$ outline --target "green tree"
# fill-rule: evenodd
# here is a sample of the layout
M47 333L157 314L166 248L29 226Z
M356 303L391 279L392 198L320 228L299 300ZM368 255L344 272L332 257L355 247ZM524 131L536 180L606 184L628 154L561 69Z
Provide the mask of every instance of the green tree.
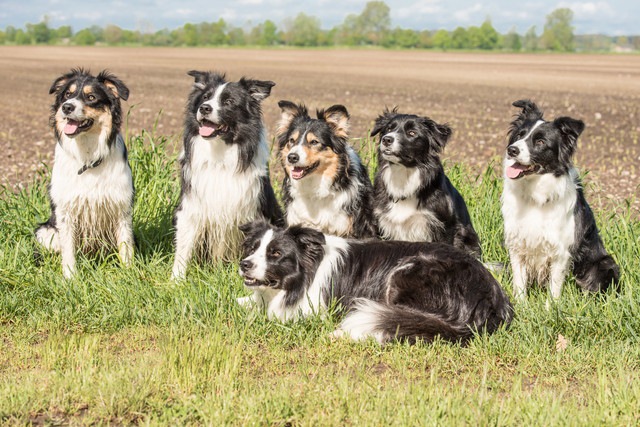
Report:
M73 32L71 26L67 25L66 26L62 26L57 29L56 32L56 38L61 40L70 39L72 38L73 34Z
M452 39L450 33L446 30L442 29L437 31L434 35L432 40L433 42L433 46L440 49L445 50L451 49L452 45Z
M228 43L233 46L239 46L246 45L246 38L245 33L243 29L239 27L234 27L229 30L227 35L228 39Z
M469 47L469 41L467 29L459 26L451 34L451 48L456 49L465 49Z
M31 44L31 37L25 32L21 29L17 29L15 35L14 40L16 44L21 45L26 45Z
M499 33L495 29L492 24L490 18L487 18L482 24L479 29L480 31L480 42L478 48L486 50L491 50L496 48L498 44L499 38Z
M573 17L573 12L567 8L560 8L555 10L546 17L546 21L541 39L542 44L546 49L558 51L575 51L574 40L574 27L571 25Z
M94 45L96 42L96 38L93 32L89 29L83 29L77 32L73 38L73 41L78 45Z
M520 35L516 31L514 26L503 38L502 41L502 45L503 49L511 51L518 52L522 50L522 40Z
M526 51L534 51L538 50L538 43L539 45L538 37L536 33L536 27L532 25L525 34L523 40L523 46Z
M390 8L382 1L369 1L365 6L364 11L357 17L357 28L366 44L380 45L390 30L391 21L390 16Z
M108 25L104 30L104 34L103 32L105 42L110 45L114 45L121 44L123 40L123 30L119 26L115 25Z
M199 36L197 28L194 24L188 23L183 26L183 36L184 44L188 46L197 46L199 42Z
M258 25L253 29L251 35L252 43L262 46L272 46L278 43L277 27L275 23L270 20L266 20L265 22Z
M0 44L5 44L6 40L6 35L4 31L0 30Z
M424 30L419 33L419 47L428 49L434 47L433 37L430 31L426 30Z
M15 42L16 32L17 32L16 28L10 25L5 28L5 34L6 42L11 43Z
M301 13L300 13L293 19L287 19L284 23L285 31L283 35L285 41L288 45L299 46L317 46L322 31L320 21L318 18Z
M48 19L46 16L43 21L37 24L26 24L27 33L30 38L32 43L39 44L45 44L49 42L51 35L51 31L48 25Z

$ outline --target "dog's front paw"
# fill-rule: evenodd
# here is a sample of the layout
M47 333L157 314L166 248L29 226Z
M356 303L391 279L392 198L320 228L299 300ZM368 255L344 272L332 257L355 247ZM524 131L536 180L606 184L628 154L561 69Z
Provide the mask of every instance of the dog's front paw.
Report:
M251 295L252 296L241 297L236 299L237 303L242 307L246 309L248 309L252 308L255 304L255 300L253 296Z

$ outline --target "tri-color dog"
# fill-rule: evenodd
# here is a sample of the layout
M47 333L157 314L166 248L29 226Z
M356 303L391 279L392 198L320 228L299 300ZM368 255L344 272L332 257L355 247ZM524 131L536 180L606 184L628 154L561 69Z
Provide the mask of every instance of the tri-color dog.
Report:
M127 100L129 91L125 84L114 75L104 70L95 76L82 69L74 69L56 79L50 89L50 94L55 94L55 100L51 108L50 122L57 142L49 192L51 208L51 217L34 231L37 241L46 248L61 253L64 277L72 277L76 267L76 254L78 250L90 253L106 247L117 248L122 261L127 265L131 262L134 249L132 218L134 191L132 175L127 158L127 151L120 129L122 121L121 99Z
M280 160L285 171L283 183L283 196L286 212L287 225L302 225L314 228L325 233L346 237L363 238L375 237L376 231L372 210L372 186L366 168L348 140L349 113L343 105L335 105L317 112L317 119L311 118L305 106L282 100L278 104L283 111L277 130Z

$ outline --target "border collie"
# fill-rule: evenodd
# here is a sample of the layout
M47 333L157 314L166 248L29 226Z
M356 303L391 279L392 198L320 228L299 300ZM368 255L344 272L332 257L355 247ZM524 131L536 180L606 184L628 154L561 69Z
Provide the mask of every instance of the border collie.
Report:
M444 148L452 132L449 126L437 123L429 118L408 114L398 114L396 108L391 111L387 110L376 119L371 135L373 137L379 134L378 157L379 168L374 181L375 202L374 212L381 237L386 239L410 241L443 242L451 244L479 258L481 254L481 249L479 239L474 229L464 200L445 174L440 158L440 154Z
M527 283L533 279L541 283L548 280L550 293L555 300L560 297L563 283L568 270L572 269L577 282L583 289L590 291L604 291L613 283L617 285L619 278L619 268L611 256L607 254L597 228L593 214L584 196L578 173L572 163L572 157L576 149L578 138L585 126L583 122L569 117L560 117L551 122L543 120L543 114L531 100L520 100L513 103L522 112L511 122L504 164L505 177L502 199L502 214L504 218L505 240L513 270L513 285L515 298L525 300Z
M247 288L253 292L251 296L238 299L239 303L247 307L256 305L265 310L269 317L285 321L324 312L335 299L347 313L334 337L344 336L356 340L372 337L381 344L396 339L412 342L419 340L430 342L437 337L454 342L464 342L472 338L475 331L490 333L511 322L513 311L509 299L498 283L477 259L447 244L435 243L369 240L348 240L337 236L325 235L311 228L296 226L287 229L275 228L264 222L254 222L240 227L246 236L243 246L244 256L240 264L240 273Z
M261 218L282 224L282 214L270 183L268 167L269 149L266 138L266 131L262 120L261 101L268 97L275 82L242 78L236 82L227 82L223 74L212 72L188 71L195 81L187 102L184 136L184 149L180 156L181 174L181 194L174 218L176 251L172 273L174 278L183 278L188 264L194 255L214 261L220 260L227 261L237 259L242 238L238 226L252 220Z
M51 209L50 219L35 229L36 240L47 249L61 253L63 274L69 279L75 271L77 249L90 254L106 246L117 247L122 261L127 264L131 263L134 247L132 217L134 190L132 175L127 156L127 151L120 129L122 121L122 113L120 99L127 100L130 92L123 82L105 70L94 76L88 71L79 68L61 76L54 81L48 93L55 94L55 100L51 108L50 124L57 140L49 192Z
M345 237L362 238L375 237L376 233L372 210L372 185L366 168L348 141L349 114L343 105L334 105L325 110L317 110L317 120L310 117L305 106L281 100L278 104L282 110L282 114L277 131L280 159L285 172L283 184L283 195L288 225L302 225L314 228L326 233Z

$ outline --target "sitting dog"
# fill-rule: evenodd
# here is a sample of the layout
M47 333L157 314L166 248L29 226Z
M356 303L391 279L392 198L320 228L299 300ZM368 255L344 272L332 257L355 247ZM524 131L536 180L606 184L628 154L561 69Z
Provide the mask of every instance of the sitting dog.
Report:
M399 114L395 108L392 112L387 110L376 119L371 135L373 137L379 134L378 157L379 168L374 181L374 212L381 237L386 239L410 241L443 242L451 244L479 258L482 253L478 237L474 229L464 200L445 174L440 158L440 154L444 148L452 132L450 126L439 124L428 118L405 114Z
M264 125L262 120L261 101L268 97L275 82L242 78L237 82L226 82L224 75L212 72L191 71L187 74L195 78L195 82L189 97L185 116L184 147L180 157L181 173L181 192L178 206L174 215L176 251L172 273L174 278L184 278L187 266L194 253L212 260L230 261L238 258L242 236L237 226L253 220L263 218L278 224L282 224L282 214L270 183L268 167L269 149Z
M492 333L502 325L509 325L513 315L512 307L506 295L493 277L477 259L448 244L369 240L347 240L338 236L325 235L313 229L297 226L285 229L275 228L264 222L254 222L241 227L246 237L243 244L244 256L240 264L240 274L252 295L238 300L244 306L257 306L266 310L268 316L285 321L323 312L336 299L347 313L334 337L343 336L358 340L374 337L380 344L396 339L412 342L419 340L430 342L438 337L451 342L464 342L470 339L475 331Z
M583 289L590 291L605 291L612 283L617 285L619 278L619 267L605 249L597 228L593 214L584 196L579 176L572 162L578 139L585 126L583 122L569 117L560 117L551 122L543 120L543 114L534 103L528 100L520 100L512 104L522 110L511 124L504 165L505 176L502 198L502 214L504 218L505 240L513 270L513 284L515 297L523 301L526 297L526 288L529 281L536 280L541 283L548 280L551 297L555 299L560 297L563 283L568 270L572 269L577 282Z
M349 114L344 106L336 105L317 112L317 119L312 119L304 106L281 100L278 104L283 111L277 130L280 160L286 173L283 182L283 195L288 225L302 225L314 228L325 233L346 237L367 238L377 235L372 212L372 187L367 170L348 141L348 128Z
M55 95L55 100L51 108L50 122L57 141L49 191L51 210L51 217L34 231L36 240L47 249L61 253L63 274L68 278L72 276L76 267L76 254L78 250L88 253L110 246L118 249L121 260L126 264L131 263L134 247L132 217L134 190L132 175L127 158L127 151L120 129L122 121L122 113L120 99L127 100L130 92L123 82L105 70L94 76L82 69L74 69L56 79L48 92Z

